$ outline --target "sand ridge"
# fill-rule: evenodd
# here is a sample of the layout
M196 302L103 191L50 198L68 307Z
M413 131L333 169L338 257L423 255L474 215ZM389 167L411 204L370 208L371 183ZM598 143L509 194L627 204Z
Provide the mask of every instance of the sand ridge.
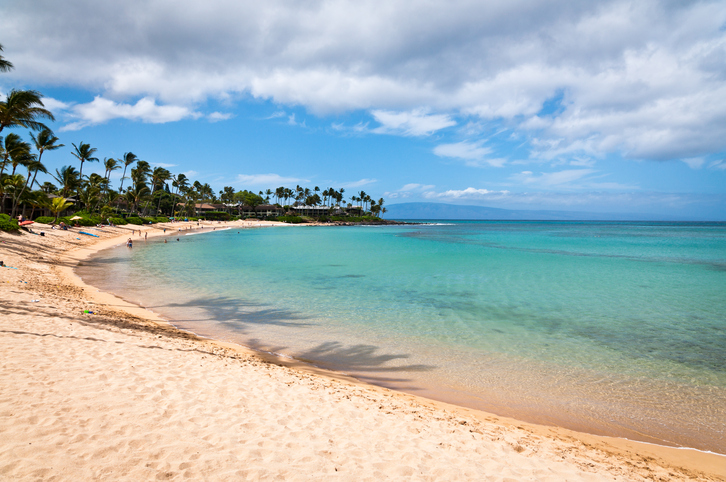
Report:
M91 238L72 231L46 231L46 236L0 233L0 259L13 268L0 269L0 479L83 480L87 479L146 480L159 479L268 480L726 480L726 457L586 435L551 427L540 427L362 384L342 375L319 370L293 360L283 360L179 331L151 313L83 284L71 271L77 263L100 248L117 244L128 238L132 227L85 229L101 237ZM163 224L142 228L152 236L163 235ZM167 225L167 234L173 235L180 225ZM135 249L144 247L137 235Z

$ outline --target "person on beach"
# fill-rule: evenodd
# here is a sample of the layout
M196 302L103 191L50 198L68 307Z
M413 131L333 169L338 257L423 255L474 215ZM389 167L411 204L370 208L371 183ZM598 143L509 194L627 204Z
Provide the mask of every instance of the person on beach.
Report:
M148 232L145 232L144 235L144 240L146 241L148 234Z
M133 243L131 238L130 237L127 241L127 246L128 248L132 248L132 245Z

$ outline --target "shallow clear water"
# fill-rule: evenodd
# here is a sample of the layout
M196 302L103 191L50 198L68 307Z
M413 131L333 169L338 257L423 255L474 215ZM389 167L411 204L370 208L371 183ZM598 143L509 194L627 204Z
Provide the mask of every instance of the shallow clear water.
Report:
M285 227L214 232L145 243L138 241L132 251L122 246L105 251L78 271L86 281L162 313L182 328L261 349L283 353L355 375L367 381L528 420L599 433L726 452L726 224L529 222L461 222L426 225L382 227Z

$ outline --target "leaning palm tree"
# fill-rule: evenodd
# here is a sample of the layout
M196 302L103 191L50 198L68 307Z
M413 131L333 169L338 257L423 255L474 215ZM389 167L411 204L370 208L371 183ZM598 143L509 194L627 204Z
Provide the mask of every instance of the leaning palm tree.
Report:
M50 204L49 208L51 212L55 215L54 223L57 222L60 213L72 206L73 202L68 201L62 197L56 197L58 198L53 198Z
M48 129L43 129L38 133L37 137L32 133L30 134L37 151L38 151L38 162L41 167L42 154L46 151L52 151L64 147L64 144L57 144L59 139ZM33 188L38 171L36 170L29 188L32 190ZM46 170L41 172L47 172Z
M118 160L111 158L104 158L104 166L105 170L104 177L105 180L104 185L104 198L108 192L110 185L110 176L113 171L120 169L120 166Z
M36 160L36 156L30 152L30 144L23 141L20 137L13 133L8 135L5 140L5 149L2 167L0 170L0 178L2 178L2 174L8 164L12 165L12 170L8 176L12 177L16 175L17 166L27 166ZM2 204L0 204L4 209L5 204L9 191L4 185L2 188ZM13 212L19 195L20 191L13 191Z
M126 177L126 171L129 166L138 160L138 158L133 152L128 152L123 155L122 160L124 167L124 171L121 180L120 193L123 189L123 184Z
M0 101L0 132L6 127L14 127L19 126L36 130L47 129L47 127L37 120L44 118L53 121L55 120L51 112L44 108L42 100L43 95L35 91L20 91L12 89L4 101Z
M126 178L126 171L129 166L138 160L138 157L134 153L130 152L125 152L121 160L124 166L124 170L122 175L120 188L119 190L119 194L123 194L123 185ZM121 196L119 196L119 203L121 199ZM118 202L117 207L118 209Z
M113 171L120 169L120 166L118 160L111 158L104 158L103 162L105 171L104 173L104 177L107 183L110 183L110 176Z
M83 180L82 171L84 162L99 162L99 159L93 156L97 150L96 148L92 148L89 144L84 144L82 141L79 146L72 144L76 151L71 153L80 161L79 177Z
M19 199L20 193L25 182L25 178L20 174L12 174L4 177L1 182L3 193L3 207L5 198L10 195L12 200L13 212L10 216L14 216L14 210Z
M12 216L13 218L16 214L17 206L17 202L23 198L23 196L27 189L29 184L31 184L31 189L32 191L31 176L32 174L32 182L34 183L38 172L48 173L48 172L45 166L36 158L28 162L26 166L28 171L28 174L26 178L25 183L17 199L13 204L11 217Z
M7 61L4 57L0 55L0 72L8 72L14 68L14 66L11 62ZM0 45L0 52L2 52L3 48L1 44Z

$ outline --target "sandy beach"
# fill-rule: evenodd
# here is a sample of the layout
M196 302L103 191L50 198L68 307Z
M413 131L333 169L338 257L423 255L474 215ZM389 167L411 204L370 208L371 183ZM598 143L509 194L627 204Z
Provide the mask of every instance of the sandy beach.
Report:
M726 456L579 433L556 427L539 426L368 385L343 375L180 331L151 312L84 284L72 269L100 249L122 243L139 227L83 228L98 238L35 224L34 231L44 230L46 235L0 233L0 301L0 480L497 480L726 480ZM195 222L142 227L149 237L172 235L180 228L198 229ZM253 228L265 224L236 222L228 225ZM145 237L136 235L134 249L143 249ZM227 224L208 223L204 229L219 228Z

